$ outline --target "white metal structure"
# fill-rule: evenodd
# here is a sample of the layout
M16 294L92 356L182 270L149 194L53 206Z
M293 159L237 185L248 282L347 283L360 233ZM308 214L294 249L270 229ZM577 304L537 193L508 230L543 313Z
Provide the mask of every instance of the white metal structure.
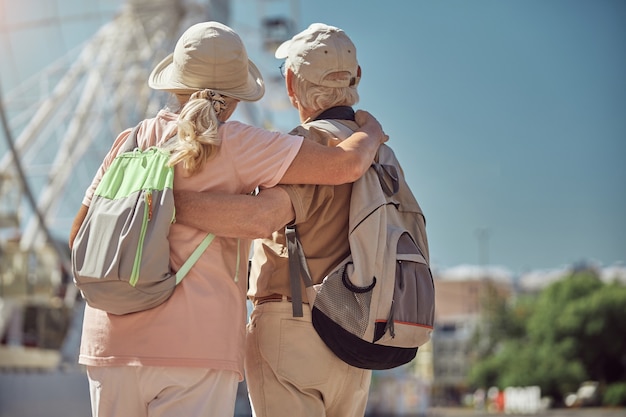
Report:
M67 240L72 221L81 204L83 196L103 158L119 132L156 113L167 104L170 94L151 90L146 83L152 67L172 51L181 33L195 22L210 20L222 21L232 27L241 35L250 56L263 73L267 90L266 97L255 103L240 103L234 117L251 124L287 129L297 124L297 115L292 109L281 127L275 120L289 107L277 63L273 56L273 46L296 31L297 0L116 0L105 0L111 17L105 24L96 23L88 39L75 48L65 48L51 64L45 63L29 77L22 77L23 63L15 63L18 54L28 59L43 55L47 46L57 47L59 27L95 15L70 5L68 0L0 0L0 163L0 341L0 376L4 368L53 368L61 362L73 363L80 323L82 303L72 282ZM79 1L83 8L100 10L100 0ZM15 24L8 19L19 8L25 19ZM38 24L46 28L28 37L25 29L37 29ZM29 351L15 350L15 345L37 348ZM114 13L111 3L118 3Z
M231 25L242 35L251 55L264 74L268 89L276 90L272 85L278 75L277 64L264 47L270 48L291 34L296 28L294 1L262 0L239 1L240 15L233 20L233 0L127 0L120 8L119 13L80 48L67 54L30 79L9 91L2 91L2 108L5 115L5 141L0 142L0 203L0 241L19 240L19 252L39 251L44 246L53 247L67 271L69 259L66 242L72 220L81 203L84 192L112 141L120 131L133 125L147 115L154 115L166 102L168 94L151 91L147 86L147 77L153 66L172 50L180 33L193 23L205 20L218 20ZM275 125L271 107L278 111L285 105L271 96L259 105L241 105L238 117L252 124ZM272 68L263 68L266 61L271 62Z
M5 226L17 226L21 228L20 239L21 250L31 250L42 246L46 239L45 230L32 208L22 202L16 206L16 189L31 190L36 200L38 210L53 236L66 236L72 215L80 205L81 195L114 137L123 129L162 106L162 98L147 87L146 78L152 66L171 51L181 29L200 19L222 19L227 16L211 16L208 5L178 1L130 0L113 20L104 26L85 45L75 57L70 53L60 61L45 69L39 76L20 86L5 97L4 104L12 132L18 132L13 141L15 154L7 151L0 160L0 171L3 180L0 199L12 201L3 205L3 218ZM18 163L22 168L29 188L21 187L21 180L16 169ZM227 2L211 2L213 6L222 3L227 14ZM212 7L213 12L222 11L219 7Z

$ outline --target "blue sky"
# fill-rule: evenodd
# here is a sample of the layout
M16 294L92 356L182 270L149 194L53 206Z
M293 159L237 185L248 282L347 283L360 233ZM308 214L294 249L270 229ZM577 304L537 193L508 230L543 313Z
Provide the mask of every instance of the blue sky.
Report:
M407 178L426 214L432 262L440 267L486 262L520 272L541 268L554 268L585 260L609 264L626 260L626 2L605 0L443 1L330 1L302 2L302 26L317 20L343 28L355 42L363 71L360 106L372 112L383 125L404 168ZM478 242L486 242L487 248L482 253Z
M486 262L520 273L536 269L557 268L585 260L608 265L626 261L626 2L619 0L445 0L435 1L301 0L297 15L300 29L315 21L342 27L355 42L363 72L360 88L361 100L357 107L371 111L382 124L404 168L408 181L426 213L432 263L437 269ZM36 54L25 54L3 35L0 47L3 92L9 90L16 80L55 58L57 48L73 48L103 21L96 11L112 7L97 1L32 1L40 6L7 13L10 0L2 0L2 22L33 21L51 14L77 16L76 7L81 8L81 19L65 19L62 27L45 22L35 27L20 26L21 41L35 46ZM257 51L258 36L248 25L265 11L255 0L236 0L231 25L238 29L265 75L269 92L262 104L269 108L271 98L282 94L282 86L270 82L278 73L278 61ZM286 129L297 121L293 111L275 114L275 124ZM288 11L289 1L264 2L283 5L282 11Z

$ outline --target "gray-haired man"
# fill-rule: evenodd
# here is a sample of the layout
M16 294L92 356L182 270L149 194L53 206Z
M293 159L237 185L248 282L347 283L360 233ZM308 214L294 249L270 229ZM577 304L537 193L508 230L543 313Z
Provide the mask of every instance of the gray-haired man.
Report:
M372 371L352 367L335 356L318 336L311 323L310 308L304 308L304 317L293 317L287 253L284 230L279 230L269 238L256 243L251 267L249 297L255 305L248 326L245 368L249 392L254 412L257 417L305 416L349 417L364 416ZM352 107L358 100L357 87L361 72L357 59L355 46L345 32L332 26L316 23L283 44L276 50L276 57L284 60L286 86L292 105L298 109L301 122L325 119L339 120L352 129L357 128ZM348 231L348 214L352 184L336 185L302 185L282 186L289 196L295 212L294 222L315 284L320 283L330 270L349 254ZM332 147L338 142L331 135L319 130L307 131L300 127L294 131L308 138ZM302 299L306 302L306 293L302 291Z

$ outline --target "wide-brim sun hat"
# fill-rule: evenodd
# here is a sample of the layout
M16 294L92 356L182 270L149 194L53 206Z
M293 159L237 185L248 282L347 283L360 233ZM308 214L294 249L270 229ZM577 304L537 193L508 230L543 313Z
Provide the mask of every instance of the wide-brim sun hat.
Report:
M244 101L257 101L264 95L265 89L263 78L255 64L249 59L244 45L239 36L229 27L218 22L204 22L193 25L182 34L175 47L174 52L161 61L153 70L149 77L148 84L153 89L185 94L204 89L211 89L221 94Z

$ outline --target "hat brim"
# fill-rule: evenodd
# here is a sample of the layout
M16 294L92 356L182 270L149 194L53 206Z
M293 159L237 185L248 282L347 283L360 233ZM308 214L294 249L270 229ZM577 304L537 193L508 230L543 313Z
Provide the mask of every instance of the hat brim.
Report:
M291 45L292 41L290 40L286 40L288 41L284 41L276 50L275 53L275 58L280 59L286 59L288 56L289 49Z
M149 87L156 90L168 91L174 93L192 93L204 88L211 89L223 95L245 101L257 101L263 97L265 90L264 82L260 71L252 61L248 59L248 75L246 83L240 87L226 90L215 88L209 86L197 87L193 87L186 85L179 81L174 79L172 75L174 69L173 62L173 58L174 54L172 53L165 58L154 68L149 77L148 82Z

